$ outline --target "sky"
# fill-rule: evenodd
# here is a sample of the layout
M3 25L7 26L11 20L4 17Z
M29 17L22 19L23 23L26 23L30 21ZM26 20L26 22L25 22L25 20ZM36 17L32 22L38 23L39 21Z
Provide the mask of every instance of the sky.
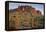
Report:
M9 11L11 9L15 9L19 7L17 6L21 6L24 5L22 6L26 5L34 7L35 9L41 11L42 15L44 15L44 5L42 4L35 4L23 3L9 3Z

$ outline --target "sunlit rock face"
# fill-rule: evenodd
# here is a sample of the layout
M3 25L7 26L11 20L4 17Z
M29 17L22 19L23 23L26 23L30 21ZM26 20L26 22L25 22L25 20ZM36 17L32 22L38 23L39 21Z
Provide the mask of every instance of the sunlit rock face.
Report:
M34 27L32 28L37 27L38 27L38 23L35 19L34 21L35 17L32 16L41 16L42 15L40 11L36 11L35 8L34 8L31 6L20 6L17 8L9 11L9 25L10 29L21 29L30 28Z

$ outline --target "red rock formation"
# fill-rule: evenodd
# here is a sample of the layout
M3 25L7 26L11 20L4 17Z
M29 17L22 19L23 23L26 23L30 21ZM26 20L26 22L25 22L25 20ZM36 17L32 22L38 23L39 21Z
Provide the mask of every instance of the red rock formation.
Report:
M16 8L14 12L12 11L13 13L10 13L10 16L9 17L10 18L10 16L14 15L13 16L16 16L16 17L12 18L12 20L14 20L15 23L15 28L18 29L19 27L21 27L21 24L20 24L20 18L22 17L22 18L24 18L24 20L22 20L25 26L28 26L28 27L31 25L29 23L30 23L30 17L32 17L32 16L41 16L41 12L39 10L36 11L36 9L30 6L19 6L18 8ZM34 27L34 24L38 23L36 22L36 23L34 22L34 19L32 20L32 27ZM24 21L24 20L26 20ZM32 14L32 15L31 15ZM15 20L14 19L15 19ZM25 24L26 23L26 24Z

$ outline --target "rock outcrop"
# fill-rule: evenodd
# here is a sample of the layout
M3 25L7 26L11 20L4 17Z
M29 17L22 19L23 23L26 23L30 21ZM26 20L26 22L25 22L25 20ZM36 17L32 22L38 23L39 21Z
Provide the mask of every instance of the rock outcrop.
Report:
M12 29L21 29L30 28L34 27L32 28L37 27L38 23L36 20L34 20L36 16L41 16L42 15L40 11L38 10L37 10L31 6L19 6L18 8L11 10L10 9L9 16L9 27ZM34 26L34 24L35 24L35 25Z

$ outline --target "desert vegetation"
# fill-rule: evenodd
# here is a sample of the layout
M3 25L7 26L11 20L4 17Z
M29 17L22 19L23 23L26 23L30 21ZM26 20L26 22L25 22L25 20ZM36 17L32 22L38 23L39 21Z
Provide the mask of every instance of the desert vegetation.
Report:
M9 29L24 29L31 28L29 29L34 28L43 28L44 26L44 14L43 16L39 10L36 11L35 8L34 8L31 6L17 6L19 7L15 9L11 9L9 12Z

